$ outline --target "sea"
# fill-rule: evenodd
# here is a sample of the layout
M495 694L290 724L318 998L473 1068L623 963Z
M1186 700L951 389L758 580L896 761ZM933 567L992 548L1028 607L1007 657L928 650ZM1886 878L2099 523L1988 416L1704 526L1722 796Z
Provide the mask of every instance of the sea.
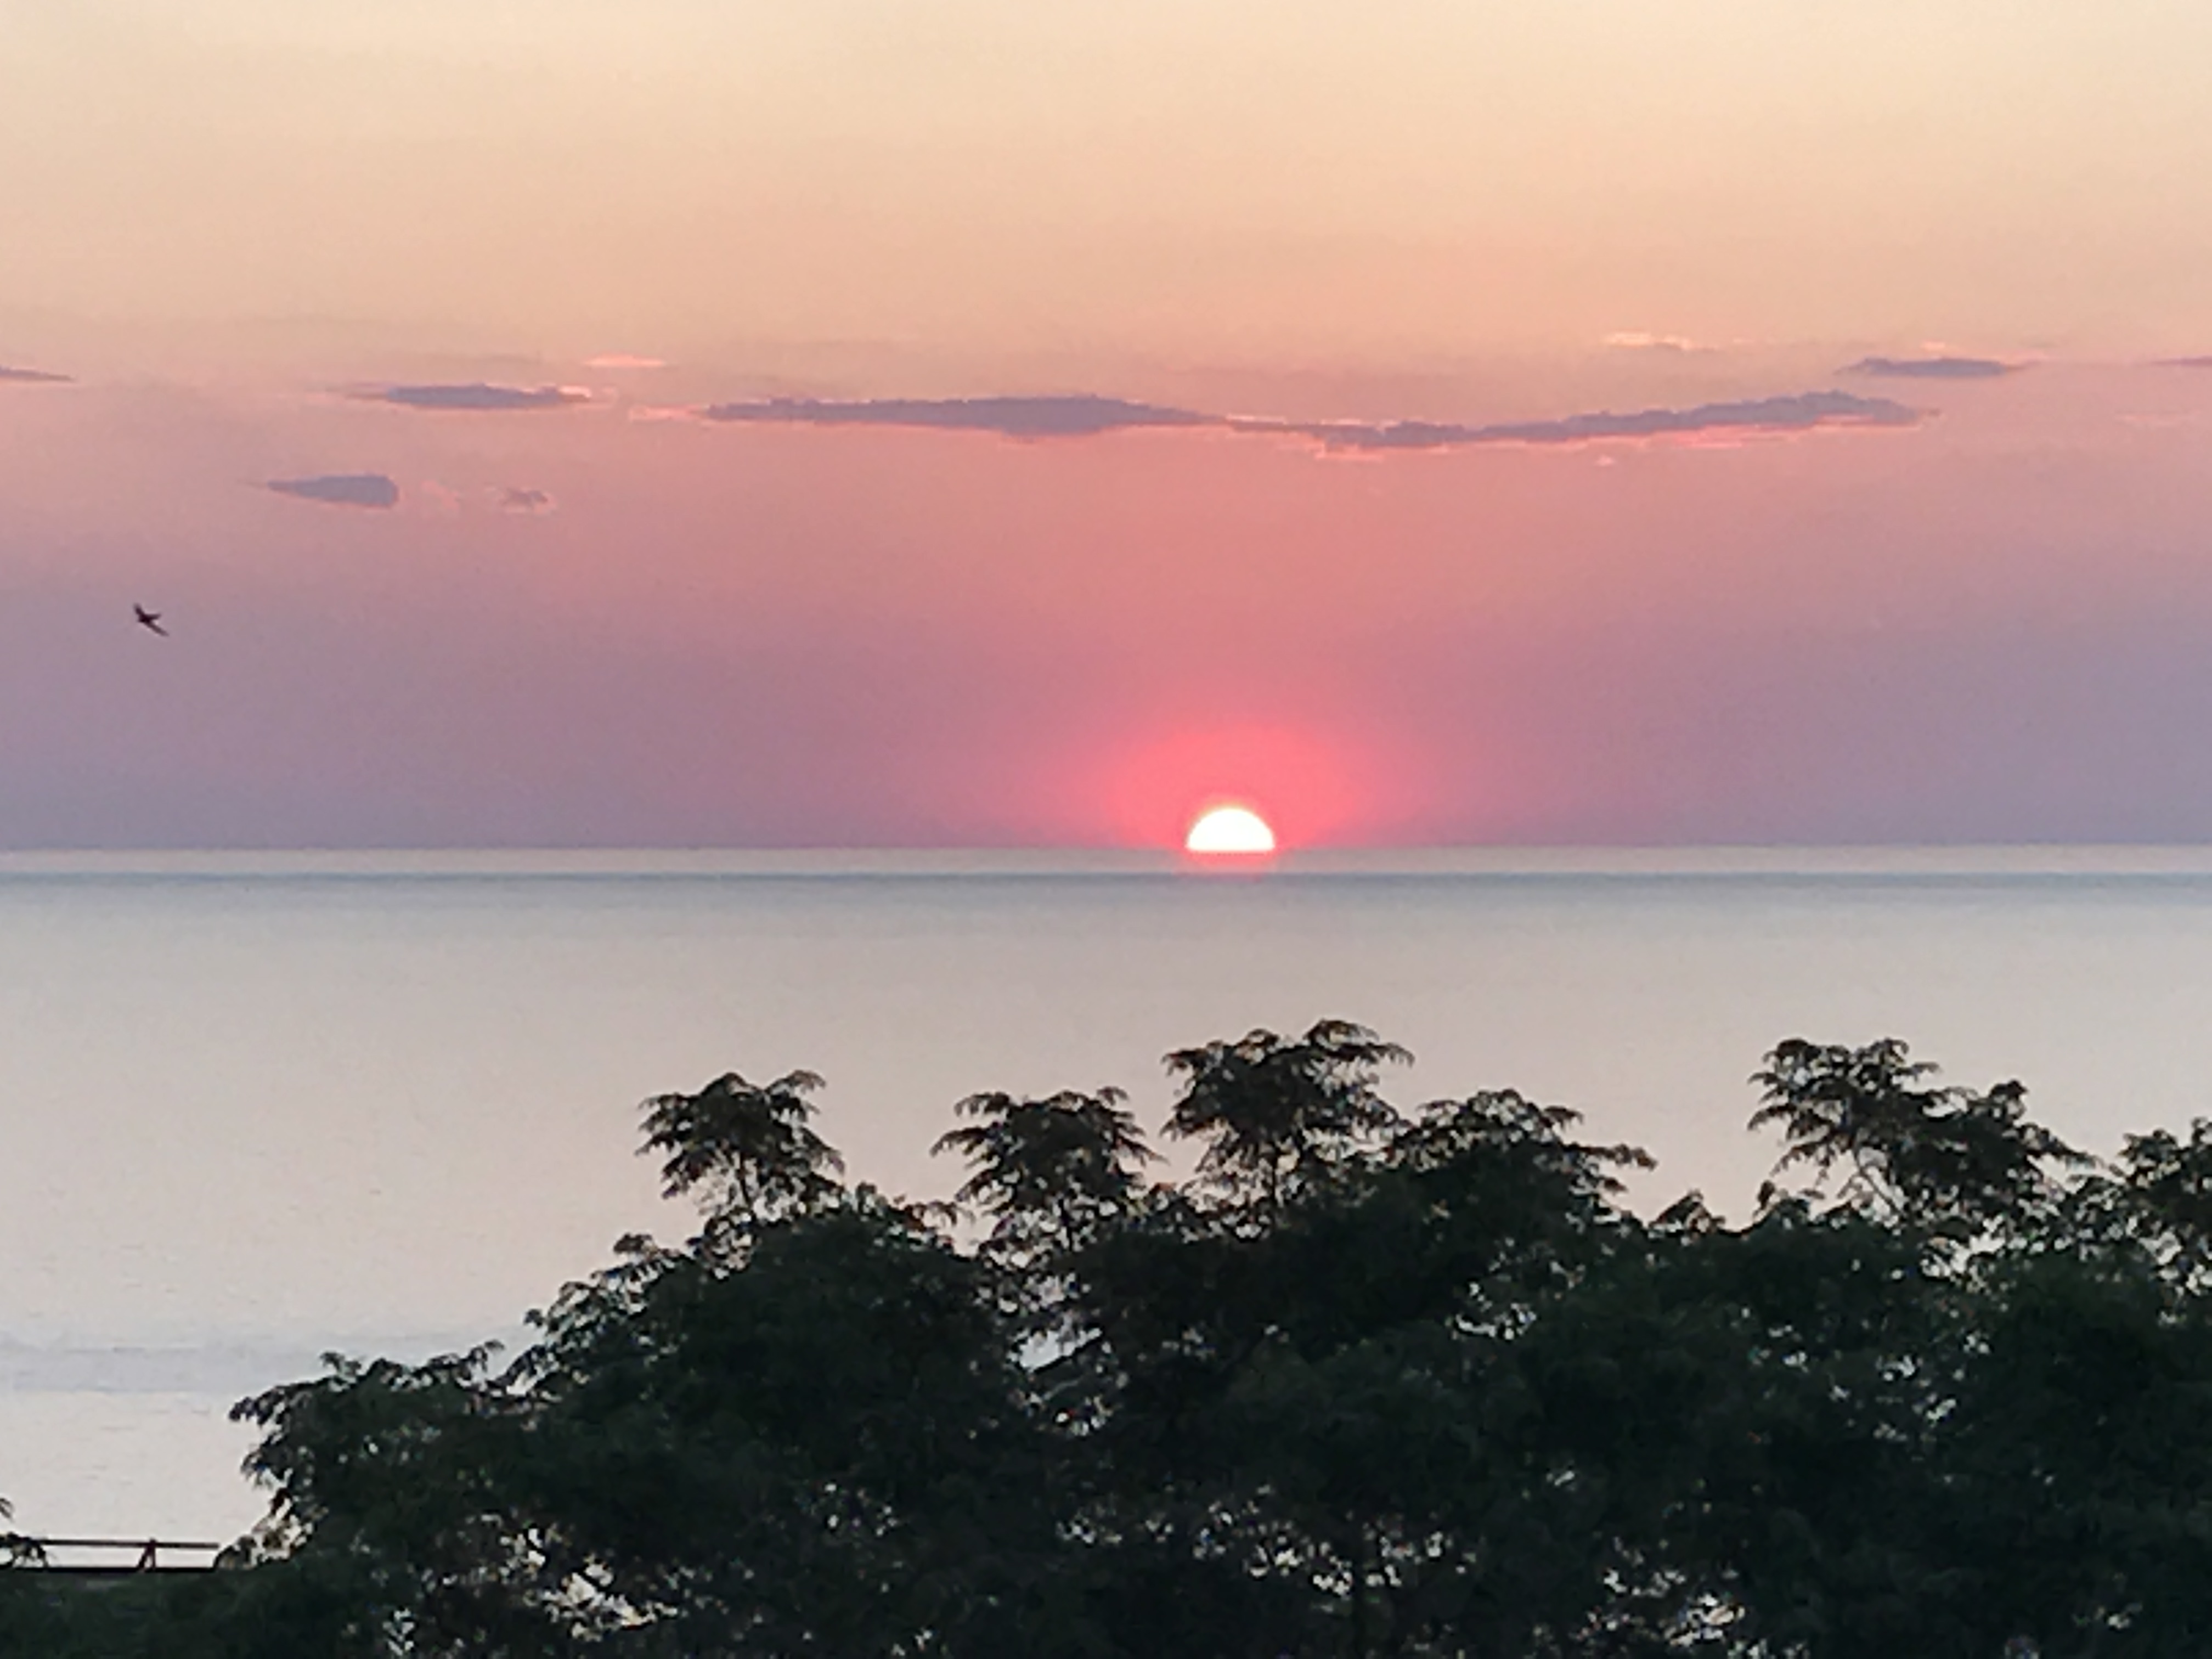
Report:
M1171 1102L1162 1055L1207 1040L1350 1018L1413 1051L1388 1089L1404 1105L1503 1086L1579 1109L1587 1138L1640 1144L1660 1160L1629 1201L1653 1210L1692 1188L1741 1219L1777 1151L1747 1128L1761 1056L1785 1037L1854 1043L1896 1036L1961 1084L2021 1079L2038 1116L2092 1152L2212 1110L2212 848L2003 848L1462 851L1296 856L1226 868L1139 854L4 854L0 867L0 1480L18 1529L35 1535L223 1541L254 1522L265 1501L239 1472L252 1436L228 1415L237 1399L313 1373L325 1352L416 1358L523 1334L523 1315L604 1262L623 1232L687 1237L693 1219L637 1153L641 1102L735 1070L760 1081L802 1066L824 1075L819 1126L859 1179L916 1198L949 1194L960 1172L930 1152L966 1095L1121 1085L1151 1127Z

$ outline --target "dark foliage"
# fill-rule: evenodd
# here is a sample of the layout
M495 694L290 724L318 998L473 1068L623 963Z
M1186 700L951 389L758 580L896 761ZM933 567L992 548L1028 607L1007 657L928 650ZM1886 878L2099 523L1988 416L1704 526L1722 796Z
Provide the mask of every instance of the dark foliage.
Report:
M1401 1052L1355 1024L1179 1050L1170 1133L1199 1144L1194 1179L1164 1181L1120 1092L971 1096L939 1146L968 1165L956 1208L912 1206L839 1182L837 1157L810 1128L810 1074L757 1086L736 1075L645 1103L646 1144L705 1222L684 1247L623 1240L612 1267L562 1291L511 1361L484 1349L413 1366L332 1358L324 1374L243 1402L271 1513L211 1576L69 1598L34 1572L0 1573L0 1651L230 1659L357 1656L1024 1659L1403 1655L1580 1659L2200 1655L2212 1641L2212 1125L2138 1137L2098 1168L2029 1119L2021 1086L1948 1088L1900 1045L1780 1044L1753 1080L1807 1190L1768 1189L1749 1225L1725 1226L1692 1196L1649 1221L1622 1206L1619 1175L1645 1155L1577 1139L1575 1115L1501 1091L1401 1110L1379 1085Z

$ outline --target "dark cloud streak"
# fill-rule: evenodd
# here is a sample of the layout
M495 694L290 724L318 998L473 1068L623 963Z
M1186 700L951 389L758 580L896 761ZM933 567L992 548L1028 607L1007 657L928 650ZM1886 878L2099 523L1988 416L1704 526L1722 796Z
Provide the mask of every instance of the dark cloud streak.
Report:
M1000 396L938 399L888 398L845 401L785 398L713 404L699 411L702 419L718 422L919 428L952 431L984 432L1019 438L1077 437L1125 429L1199 427L1221 424L1221 418L1193 411L1088 394L1056 396Z
M2024 371L2030 364L1966 356L1940 356L1912 358L1894 358L1877 356L1866 357L1847 366L1843 372L1881 377L1946 380L1964 380L1999 378Z
M1091 395L836 401L787 398L711 405L697 412L705 420L726 423L890 427L992 434L1026 439L1081 437L1131 429L1212 428L1249 435L1292 436L1340 451L1425 451L1476 446L1549 446L1715 435L1785 434L1832 428L1905 428L1921 423L1923 413L1893 401L1831 390L1670 409L1583 413L1552 420L1479 425L1416 420L1302 422L1267 416L1224 416Z
M1331 449L1359 451L1429 450L1480 446L1571 446L1601 441L1791 434L1832 428L1910 428L1923 420L1921 412L1890 400L1831 391L1623 413L1599 411L1543 421L1477 425L1412 421L1372 423L1343 422L1297 422L1240 417L1230 423L1237 432L1278 433L1313 440Z
M23 384L66 384L73 382L73 377L67 374L26 368L0 364L0 382Z
M576 388L547 386L527 387L473 382L390 386L350 393L356 400L380 403L419 410L485 412L532 410L566 407L588 401L588 393Z
M274 493L319 503L379 510L392 508L398 502L400 492L394 480L380 473L328 475L269 481L264 487Z

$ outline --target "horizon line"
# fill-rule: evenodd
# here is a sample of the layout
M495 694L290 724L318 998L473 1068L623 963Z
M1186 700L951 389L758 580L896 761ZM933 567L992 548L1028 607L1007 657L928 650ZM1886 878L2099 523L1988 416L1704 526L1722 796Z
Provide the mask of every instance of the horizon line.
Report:
M706 846L696 845L0 848L0 877L502 877L528 878L643 877L1187 875L1220 878L1425 875L2185 876L2212 876L2212 841L2140 842L2025 841L1998 842L1674 842L1472 843L1289 848L1258 857L1222 860L1164 846Z

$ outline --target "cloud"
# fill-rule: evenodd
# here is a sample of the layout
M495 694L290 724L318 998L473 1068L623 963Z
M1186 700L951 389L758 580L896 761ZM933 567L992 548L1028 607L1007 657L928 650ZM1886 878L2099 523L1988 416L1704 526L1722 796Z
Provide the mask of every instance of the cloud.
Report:
M2172 357L2160 360L2153 366L2189 369L2212 369L2212 355L2198 355Z
M1273 433L1313 440L1328 449L1364 451L1425 450L1499 445L1554 447L1606 441L1779 435L1837 428L1902 428L1917 425L1925 418L1922 412L1893 401L1829 391L1631 412L1599 411L1543 421L1475 425L1420 421L1297 422L1239 416L1228 422L1236 431L1255 434Z
M668 367L665 360L653 356L616 352L598 355L585 360L584 367L598 369L658 369Z
M0 382L30 384L60 384L71 382L73 378L66 374L20 367L0 364Z
M1842 372L1885 377L1954 380L1996 378L2018 373L2032 366L2027 363L1958 356L1932 356L1910 358L1869 356L1846 366Z
M1922 423L1925 413L1891 400L1830 390L1674 408L1583 413L1551 420L1481 425L1419 420L1305 422L1270 416L1218 415L1091 395L837 401L787 398L723 404L690 410L632 408L633 419L693 418L727 423L874 426L988 433L1026 439L1080 437L1139 428L1212 428L1248 435L1293 437L1335 451L1419 451L1494 445L1563 446L1607 441L1778 435L1839 428L1908 428Z
M784 398L714 404L697 411L701 418L718 422L896 427L983 432L1018 438L1088 436L1122 429L1223 425L1221 416L1089 394L1056 396L1002 396L939 399L890 398L844 401Z
M1711 350L1687 337L1655 333L1643 331L1617 331L1604 337L1602 343L1609 349L1648 351L1685 355Z
M501 486L495 491L496 503L502 511L510 513L538 515L552 513L556 505L553 496L542 489Z
M375 509L389 509L398 503L400 491L392 478L379 473L318 476L269 481L265 487L273 492L320 503Z
M589 401L590 392L579 387L544 386L528 387L476 382L391 386L350 393L357 400L383 403L414 410L459 411L510 411L560 408Z

